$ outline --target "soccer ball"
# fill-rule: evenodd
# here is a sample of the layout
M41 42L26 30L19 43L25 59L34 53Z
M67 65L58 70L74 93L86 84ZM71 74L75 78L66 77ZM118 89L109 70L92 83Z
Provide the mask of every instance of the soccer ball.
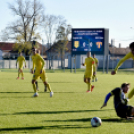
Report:
M101 125L102 123L101 119L98 117L94 117L91 119L91 123L92 127L97 127Z

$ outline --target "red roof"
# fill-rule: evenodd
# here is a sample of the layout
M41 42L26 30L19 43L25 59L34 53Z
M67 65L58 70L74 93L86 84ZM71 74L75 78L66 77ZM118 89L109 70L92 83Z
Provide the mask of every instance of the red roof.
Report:
M4 42L0 42L0 49L3 51L11 51L13 48L14 43Z

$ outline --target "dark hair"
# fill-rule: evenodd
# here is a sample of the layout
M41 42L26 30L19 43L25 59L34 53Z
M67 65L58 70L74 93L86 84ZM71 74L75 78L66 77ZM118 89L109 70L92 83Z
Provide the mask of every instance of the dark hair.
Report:
M134 42L133 42L129 44L129 48L132 49L130 48L134 48Z
M121 86L121 88L123 88L131 84L129 83L123 83Z

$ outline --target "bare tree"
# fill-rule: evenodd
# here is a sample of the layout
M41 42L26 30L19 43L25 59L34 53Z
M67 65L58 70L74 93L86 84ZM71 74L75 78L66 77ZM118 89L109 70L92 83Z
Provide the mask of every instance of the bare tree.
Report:
M55 49L59 54L61 58L61 66L63 69L63 62L66 49L67 51L67 46L69 39L70 41L69 37L71 33L72 26L70 25L64 25L66 26L62 26L58 27L57 32L57 37L56 35L57 40L56 44L55 47L56 45Z
M7 38L7 35L9 40L13 40L17 42L18 43L26 44L28 41L28 43L32 41L33 40L40 39L40 35L37 31L37 30L39 27L41 17L42 13L44 10L44 8L42 4L39 0L15 0L17 1L13 4L9 4L9 8L12 12L15 15L16 19L15 21L10 23L4 30L2 38L3 37L6 35Z

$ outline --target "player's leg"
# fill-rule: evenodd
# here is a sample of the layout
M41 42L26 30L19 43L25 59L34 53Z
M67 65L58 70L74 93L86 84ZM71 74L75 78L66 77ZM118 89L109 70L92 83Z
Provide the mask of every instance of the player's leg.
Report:
M50 85L46 80L46 75L44 71L43 72L40 76L44 84L48 89L50 92L50 97L54 96L53 95L53 93L51 89Z
M134 93L134 88L129 92L128 97L128 99L131 99L133 97Z
M95 76L93 74L92 78L92 82L96 81L95 80Z
M38 91L39 91L38 83L37 79L35 82L37 92Z
M18 77L15 79L19 79L20 75L20 67L18 70Z
M20 79L24 80L24 74L22 68L21 70L21 74L22 78Z
M35 83L38 77L37 75L33 75L32 83L33 87L34 93L33 97L37 97L38 95L38 93L36 89L36 84Z

